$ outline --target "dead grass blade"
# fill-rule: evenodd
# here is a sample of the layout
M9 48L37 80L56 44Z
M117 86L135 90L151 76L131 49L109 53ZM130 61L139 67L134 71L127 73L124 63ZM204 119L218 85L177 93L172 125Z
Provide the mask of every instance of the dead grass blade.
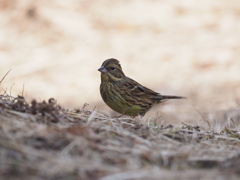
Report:
M3 77L0 81L0 85L2 83L5 78L11 70L11 68Z

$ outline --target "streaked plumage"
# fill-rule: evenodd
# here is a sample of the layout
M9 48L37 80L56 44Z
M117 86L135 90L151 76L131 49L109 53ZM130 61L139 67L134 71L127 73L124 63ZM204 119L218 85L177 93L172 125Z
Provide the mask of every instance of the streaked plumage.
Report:
M140 115L144 116L147 111L154 105L165 101L169 99L181 99L186 97L174 96L162 95L142 85L130 78L126 76L123 72L118 60L112 58L104 61L102 65L98 70L101 72L101 79L100 92L103 99L106 104L112 109L117 112L125 115L134 116Z

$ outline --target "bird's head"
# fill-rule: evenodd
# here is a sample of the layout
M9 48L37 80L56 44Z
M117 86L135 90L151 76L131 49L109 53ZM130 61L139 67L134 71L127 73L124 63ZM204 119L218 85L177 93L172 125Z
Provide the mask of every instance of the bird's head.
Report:
M108 59L104 61L102 65L102 66L97 70L101 72L101 80L107 82L116 82L122 80L125 76L122 70L121 65L120 65L118 60L111 58L112 59Z

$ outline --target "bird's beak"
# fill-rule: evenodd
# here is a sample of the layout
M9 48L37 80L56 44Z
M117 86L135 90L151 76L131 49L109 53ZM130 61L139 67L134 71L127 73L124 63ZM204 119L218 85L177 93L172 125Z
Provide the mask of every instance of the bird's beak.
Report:
M107 72L106 68L103 66L99 68L98 71L103 72Z

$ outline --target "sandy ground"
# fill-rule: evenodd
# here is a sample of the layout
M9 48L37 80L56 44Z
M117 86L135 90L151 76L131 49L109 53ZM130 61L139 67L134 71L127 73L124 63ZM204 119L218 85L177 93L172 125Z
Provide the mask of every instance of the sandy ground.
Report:
M188 96L188 101L170 101L164 105L158 106L149 112L146 117L159 116L165 121L171 120L175 122L190 121L196 123L204 118L198 113L213 113L238 109L240 97L240 40L240 3L236 0L229 1L223 0L205 0L197 1L183 0L139 1L135 0L123 1L118 0L114 1L101 0L97 1L85 0L78 1L54 0L50 1L44 0L26 1L14 0L1 0L0 5L0 74L1 78L10 68L11 70L1 87L14 95L22 94L29 100L36 98L40 100L55 97L61 105L68 108L81 108L85 102L89 104L88 108L92 109L96 106L98 110L112 112L103 102L99 94L100 74L97 70L105 59L112 57L116 58L120 61L126 75L136 80L140 83L163 94L179 95ZM177 121L174 114L178 115Z

